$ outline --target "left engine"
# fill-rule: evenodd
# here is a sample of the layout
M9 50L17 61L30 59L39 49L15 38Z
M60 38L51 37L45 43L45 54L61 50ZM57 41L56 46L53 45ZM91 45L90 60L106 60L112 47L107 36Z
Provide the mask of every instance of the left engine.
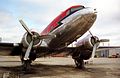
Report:
M99 41L99 38L95 36L87 35L89 36L87 36L81 40L79 41L75 44L77 48L76 49L74 53L73 54L73 58L80 58L86 60L90 58L91 57L94 45ZM97 48L98 46L100 44L97 44Z
M93 36L89 35L87 36L81 40L80 40L75 44L77 48L78 47L82 47L83 49L92 50L94 46L99 40L100 39L96 36Z
M35 37L39 37L40 36L39 33L35 32L32 31L32 32L33 36L31 36L30 34L26 32L23 37L22 40L23 47L27 48L32 40L33 37L34 36L35 39L34 39L33 44L33 48L36 47L40 46L42 41L38 38L35 38Z

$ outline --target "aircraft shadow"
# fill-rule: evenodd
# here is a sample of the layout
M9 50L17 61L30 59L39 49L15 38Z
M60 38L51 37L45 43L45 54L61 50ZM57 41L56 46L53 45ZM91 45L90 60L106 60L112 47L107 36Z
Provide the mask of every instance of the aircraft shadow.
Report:
M53 76L58 77L64 75L78 75L85 74L93 76L93 78L95 78L102 75L102 76L106 76L108 74L105 72L112 72L114 71L109 68L103 68L99 67L97 68L94 66L90 67L88 66L84 69L78 69L74 67L76 66L72 65L55 65L39 64L33 64L30 69L31 70L29 70L26 72L22 71L22 70L21 66L8 67L4 67L0 66L0 73L3 73L8 72L16 77L13 78L16 78L18 78L17 75L20 78L24 78L35 77L44 77L48 76L46 77L51 77ZM119 71L120 69L116 69ZM12 78L13 77L9 77Z
M18 75L23 78L27 76L28 74L31 78L32 76L37 77L52 76L55 76L63 74L68 74L72 73L70 74L78 72L87 71L86 69L82 70L75 68L75 66L69 65L50 65L40 64L36 64L31 66L30 70L26 71L28 72L22 71L22 67L21 66L9 67L0 67L0 71L1 70L4 72L8 72Z

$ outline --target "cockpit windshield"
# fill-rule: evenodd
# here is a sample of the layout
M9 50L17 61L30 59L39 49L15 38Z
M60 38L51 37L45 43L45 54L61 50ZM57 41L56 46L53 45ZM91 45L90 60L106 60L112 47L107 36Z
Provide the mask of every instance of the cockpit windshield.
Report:
M80 10L84 8L84 6L82 6L75 8L71 8L71 12L74 12Z

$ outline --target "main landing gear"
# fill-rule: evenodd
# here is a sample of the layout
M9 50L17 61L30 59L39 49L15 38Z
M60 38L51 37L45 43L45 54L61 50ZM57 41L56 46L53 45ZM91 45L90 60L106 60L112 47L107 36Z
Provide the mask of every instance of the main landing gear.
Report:
M74 59L75 65L76 63L76 68L82 69L86 68L84 67L84 63L83 59L77 58L78 59Z
M30 69L31 63L32 61L27 59L26 61L24 58L25 54L26 53L22 52L20 58L21 58L22 66L22 71L28 71Z
M36 53L37 52L33 51L32 52L31 51L28 59L23 58L25 57L25 53L23 51L21 54L20 59L21 57L22 67L22 71L26 71L25 72L30 70L31 65L32 61L34 61L36 58Z
M31 60L23 60L22 63L22 71L29 71L30 69L31 64Z
M80 69L84 69L85 68L84 65L84 61L82 57L81 58L81 53L77 51L74 53L73 53L72 57L74 60L76 67L76 68Z

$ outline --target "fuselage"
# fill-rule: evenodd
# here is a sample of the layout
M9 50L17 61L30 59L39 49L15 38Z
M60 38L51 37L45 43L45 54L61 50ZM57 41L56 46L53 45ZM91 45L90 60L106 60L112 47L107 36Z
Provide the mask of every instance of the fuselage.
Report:
M66 47L67 46L80 37L91 28L91 27L95 21L96 19L96 14L94 9L87 7L85 7L81 5L75 5L77 6L73 6L69 8L63 12L52 21L45 29L45 30L42 31L41 35L55 35L56 37L48 39L43 40L47 43L47 44L49 48L57 49Z

